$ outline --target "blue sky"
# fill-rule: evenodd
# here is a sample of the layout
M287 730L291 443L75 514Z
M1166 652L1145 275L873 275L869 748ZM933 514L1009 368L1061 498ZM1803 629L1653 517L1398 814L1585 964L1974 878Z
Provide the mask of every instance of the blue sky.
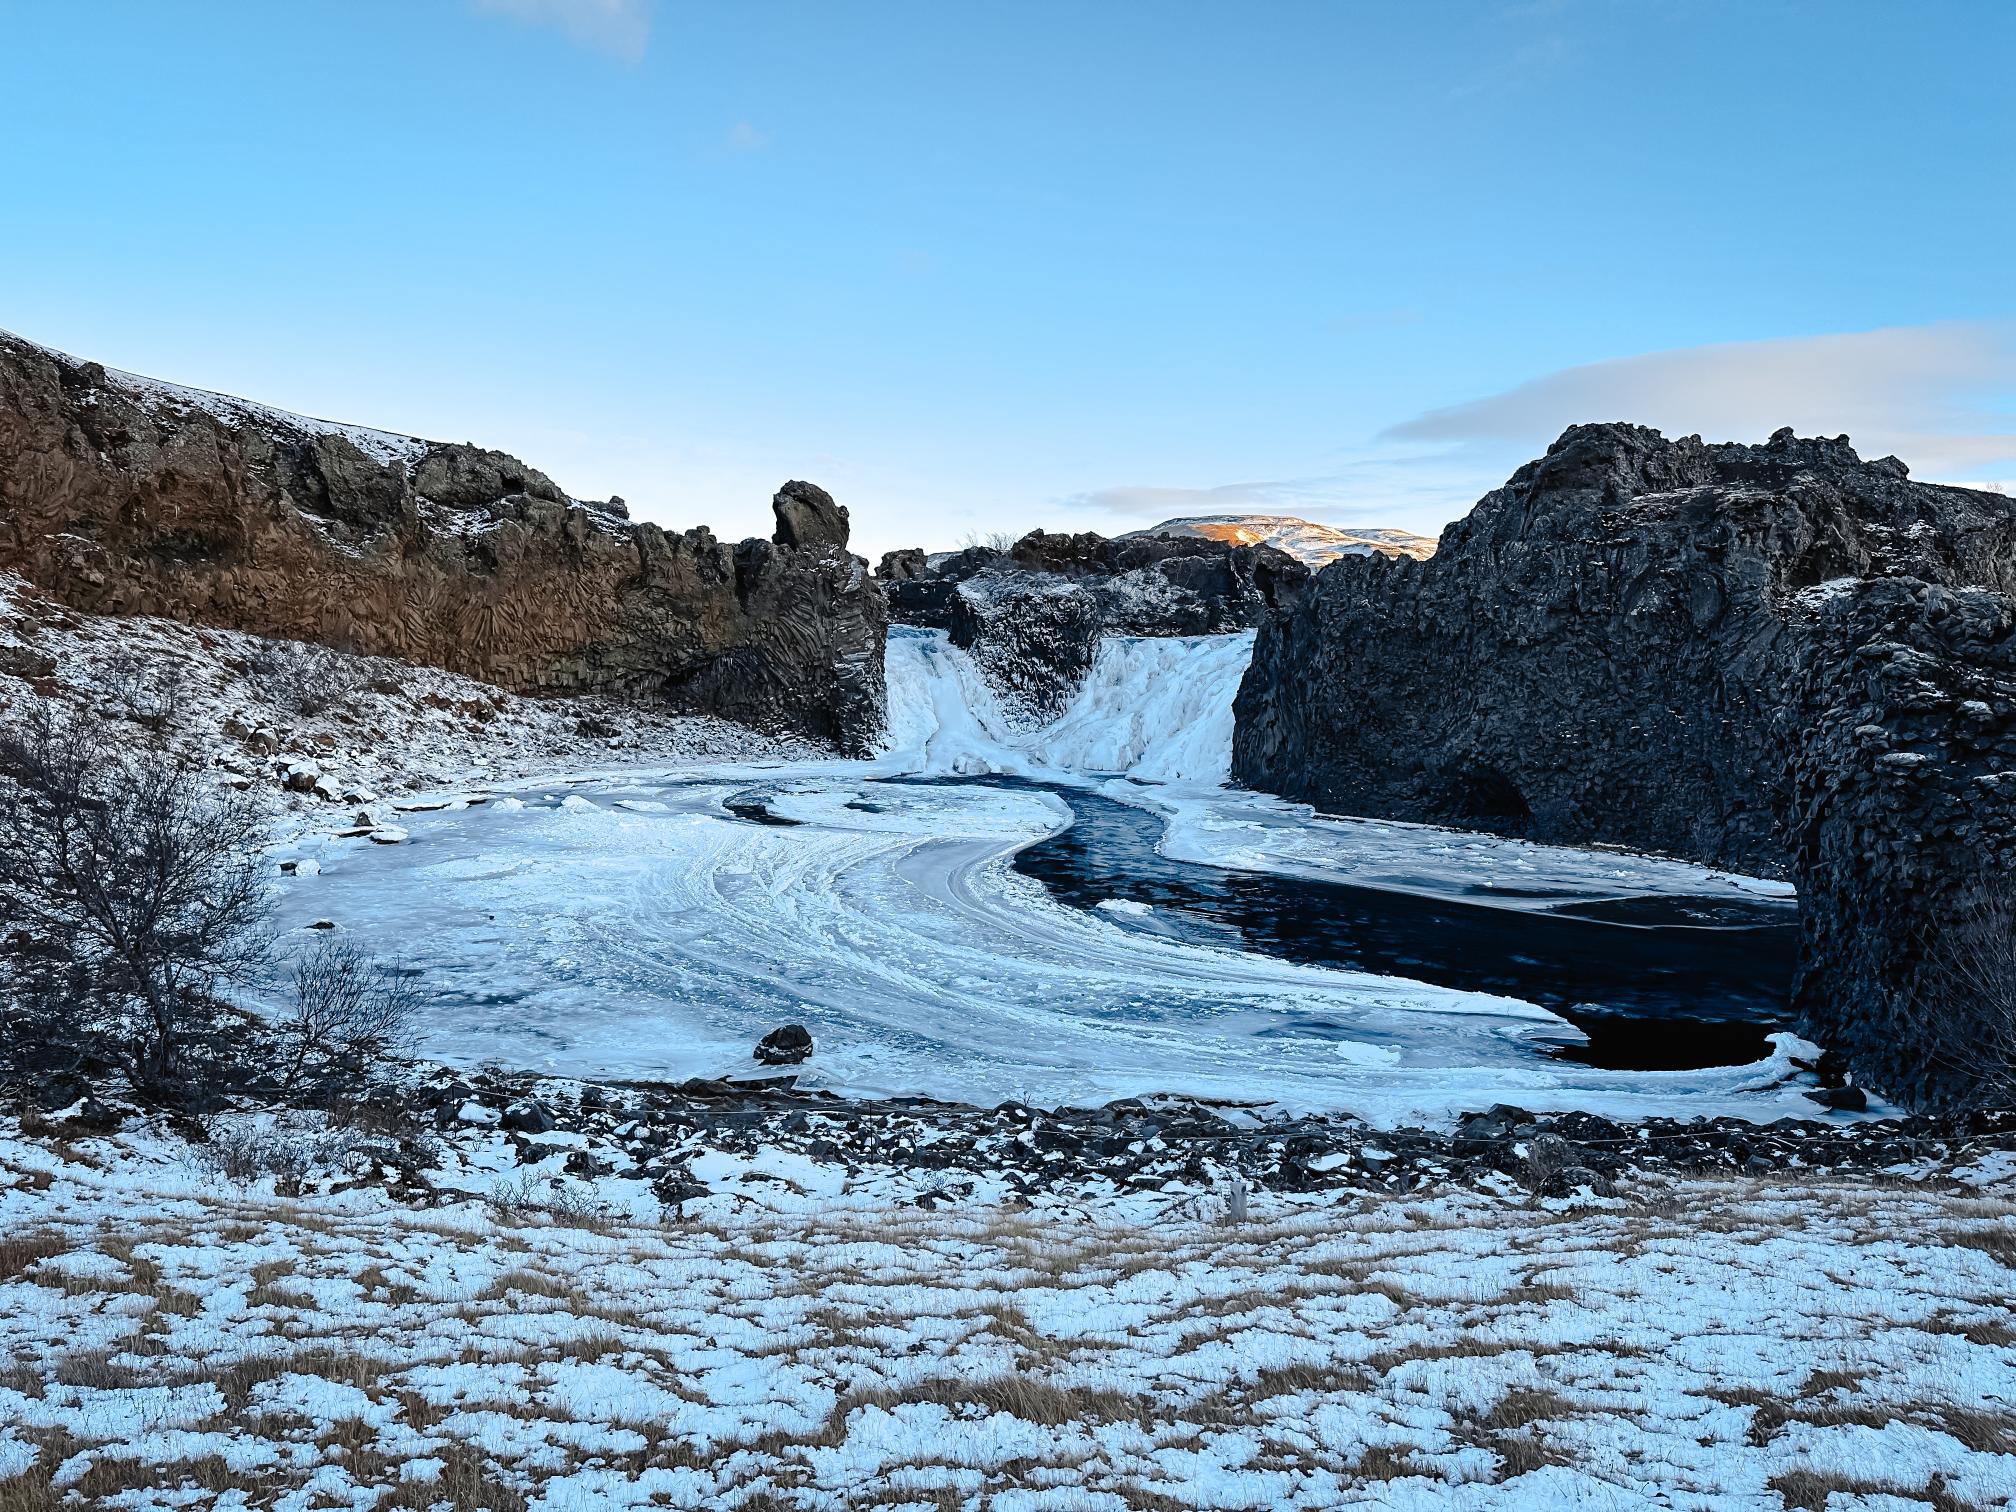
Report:
M511 449L582 495L624 494L638 515L735 535L768 530L768 495L787 476L819 480L852 507L861 548L949 544L971 530L1135 527L1172 514L1237 509L1436 530L1573 420L1621 418L1743 439L1789 423L1902 455L1922 477L2016 483L2016 5L2002 0L1537 0L1533 3L848 0L0 0L1 209L0 327L115 365L335 418Z

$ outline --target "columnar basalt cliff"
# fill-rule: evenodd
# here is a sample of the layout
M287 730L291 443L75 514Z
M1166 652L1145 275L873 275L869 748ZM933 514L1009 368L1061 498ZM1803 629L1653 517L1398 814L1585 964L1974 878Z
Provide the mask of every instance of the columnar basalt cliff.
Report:
M259 405L114 372L0 333L0 569L16 571L80 610L106 614L146 613L434 664L521 692L613 691L866 749L883 728L884 600L865 563L847 552L847 512L813 484L790 482L776 495L774 539L718 542L704 526L678 534L626 519L621 502L576 502L543 474L502 453L304 419Z
M1025 536L1006 552L976 546L932 562L915 550L885 554L880 571L895 620L947 630L1009 702L1033 720L1054 716L1068 703L1092 665L1101 635L1182 636L1226 633L1252 628L1299 593L1309 574L1305 564L1278 549L1187 536L1106 538L1093 533L1051 534L1038 530Z
M1237 703L1234 776L1251 785L1346 812L1480 827L1570 843L1612 842L1794 879L1802 897L1802 959L1794 1006L1809 1031L1844 1050L1864 1080L1921 1097L1963 1090L1971 1071L1952 1050L1953 983L1937 966L1941 940L2016 874L2016 502L1996 494L1914 483L1894 457L1864 463L1844 439L1800 439L1782 430L1766 446L1710 445L1624 424L1577 426L1447 531L1430 561L1346 558L1323 570L1293 607L1263 628Z

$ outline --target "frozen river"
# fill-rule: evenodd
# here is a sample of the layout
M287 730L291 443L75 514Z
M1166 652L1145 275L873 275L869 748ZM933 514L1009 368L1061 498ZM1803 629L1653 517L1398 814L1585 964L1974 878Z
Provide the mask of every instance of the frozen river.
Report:
M819 1046L802 1078L838 1091L1074 1103L1161 1092L1350 1110L1391 1122L1499 1101L1611 1111L1792 1111L1778 1061L1665 1072L1609 1069L1565 1058L1617 1015L1676 1014L1759 1056L1792 910L1784 889L1673 862L1549 847L1417 826L1336 820L1225 786L1234 691L1251 639L1111 640L1072 709L1042 730L1015 731L963 656L935 633L897 629L890 638L891 743L881 759L553 779L405 815L406 844L320 839L295 848L321 868L287 885L284 923L328 920L421 973L428 993L425 1051L445 1059L603 1076L667 1079L752 1071L751 1044L781 1022L806 1023Z

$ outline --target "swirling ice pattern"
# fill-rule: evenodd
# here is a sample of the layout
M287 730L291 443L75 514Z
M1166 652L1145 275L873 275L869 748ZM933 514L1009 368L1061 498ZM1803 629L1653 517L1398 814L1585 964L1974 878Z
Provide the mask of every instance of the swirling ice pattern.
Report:
M1548 1059L1543 1050L1573 1032L1544 1010L1511 1000L1180 943L1123 911L1067 909L1008 865L1014 851L1069 821L1062 800L1037 791L882 782L902 770L1055 772L1056 747L1006 736L969 666L937 638L891 639L892 754L883 761L732 770L520 794L523 801L412 816L410 842L393 848L325 841L320 874L292 885L284 908L297 924L330 917L374 947L409 957L430 990L427 1048L438 1056L587 1075L668 1078L750 1071L753 1040L783 1021L807 1023L818 1046L806 1079L839 1090L1058 1103L1164 1092L1348 1109L1389 1121L1497 1099L1642 1109L1734 1095L1766 1068L1658 1075L1606 1072ZM1213 760L1205 745L1228 734L1239 637L1117 650L1111 678L1150 676L1195 706L1197 717L1154 727L1087 716L1073 740L1173 772ZM792 822L759 824L729 813L730 800Z

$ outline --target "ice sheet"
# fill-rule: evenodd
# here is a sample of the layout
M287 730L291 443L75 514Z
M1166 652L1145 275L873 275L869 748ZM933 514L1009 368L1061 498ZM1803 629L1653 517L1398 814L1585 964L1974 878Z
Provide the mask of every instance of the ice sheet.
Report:
M802 1074L835 1090L1061 1103L1163 1092L1352 1110L1387 1122L1502 1101L1623 1113L1737 1107L1776 1117L1796 1094L1773 1089L1783 1064L1682 1073L1611 1073L1547 1058L1541 1051L1576 1032L1540 1008L1512 1000L1170 940L1121 911L1068 909L1009 866L1015 851L1069 820L1056 796L1024 789L888 782L895 774L1005 772L1078 778L1121 767L1182 775L1173 785L1113 784L1179 818L1173 840L1229 814L1265 813L1270 841L1252 852L1264 864L1342 866L1315 819L1216 788L1245 637L1109 645L1071 710L1045 731L1013 732L969 662L938 635L904 631L891 638L891 749L877 761L773 764L516 789L522 809L499 803L402 813L409 839L392 847L330 838L308 846L321 871L286 883L284 919L297 929L325 919L419 968L431 994L426 1049L435 1055L581 1074L673 1078L753 1069L749 1047L778 1023L805 1022L819 1047ZM1487 847L1550 883L1615 889L1619 881L1583 852ZM1444 832L1391 827L1400 849L1454 845Z

